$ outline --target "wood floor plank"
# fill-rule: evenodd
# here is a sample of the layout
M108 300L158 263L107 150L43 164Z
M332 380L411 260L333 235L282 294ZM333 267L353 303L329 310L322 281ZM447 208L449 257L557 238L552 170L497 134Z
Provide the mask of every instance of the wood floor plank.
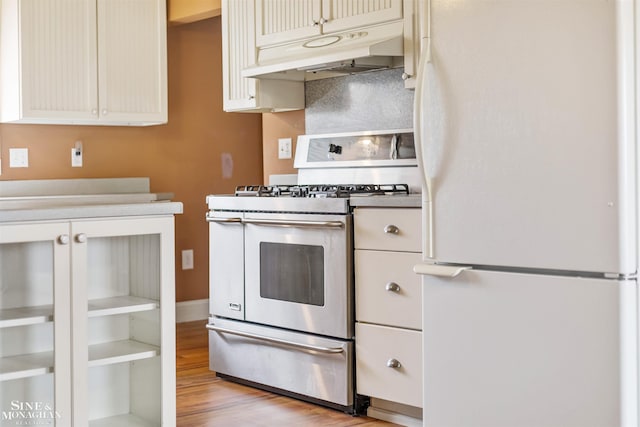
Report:
M205 325L202 321L177 323L177 351L176 360L177 388L176 392L177 412L177 425L185 427L224 427L228 426L239 427L249 426L280 427L292 426L311 427L323 426L338 427L390 427L396 425L362 416L354 417L342 412L221 379L208 369L208 337Z

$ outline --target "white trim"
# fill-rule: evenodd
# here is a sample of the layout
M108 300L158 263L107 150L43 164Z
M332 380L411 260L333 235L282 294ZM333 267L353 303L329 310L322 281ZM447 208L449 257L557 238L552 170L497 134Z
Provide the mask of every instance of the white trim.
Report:
M194 300L179 302L176 303L176 323L180 323L201 320L206 321L209 314L209 299L201 299L199 300Z

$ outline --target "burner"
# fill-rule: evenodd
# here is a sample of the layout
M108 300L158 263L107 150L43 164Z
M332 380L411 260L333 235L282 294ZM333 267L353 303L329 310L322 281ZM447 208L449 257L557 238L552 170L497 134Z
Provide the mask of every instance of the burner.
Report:
M367 195L380 195L409 194L409 189L407 184L351 184L335 185L330 184L326 185L294 185L290 186L286 185L270 186L257 185L249 186L240 186L235 189L235 196L272 197L324 198L330 197L335 198L344 198L354 194Z

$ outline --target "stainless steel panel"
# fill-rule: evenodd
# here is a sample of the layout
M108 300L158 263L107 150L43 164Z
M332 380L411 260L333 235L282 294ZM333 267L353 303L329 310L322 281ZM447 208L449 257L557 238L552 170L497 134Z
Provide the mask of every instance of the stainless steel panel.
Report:
M210 369L216 372L345 406L350 406L353 402L353 342L315 336L225 319L211 318L208 327L221 328L233 332L209 331ZM337 351L321 351L308 348L312 346ZM249 335L256 335L264 338L253 338ZM286 341L281 344L276 341Z
M216 213L215 221L209 221L209 255L210 259L209 296L210 314L218 315L238 319L244 319L245 300L244 291L244 230L241 221L242 213Z

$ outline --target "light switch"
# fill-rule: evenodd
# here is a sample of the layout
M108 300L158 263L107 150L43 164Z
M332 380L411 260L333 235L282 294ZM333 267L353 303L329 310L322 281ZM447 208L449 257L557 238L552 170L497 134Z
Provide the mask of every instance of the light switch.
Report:
M28 168L28 148L9 148L9 154L10 168Z
M292 155L292 139L290 138L279 138L278 141L278 158L281 159L291 159Z

